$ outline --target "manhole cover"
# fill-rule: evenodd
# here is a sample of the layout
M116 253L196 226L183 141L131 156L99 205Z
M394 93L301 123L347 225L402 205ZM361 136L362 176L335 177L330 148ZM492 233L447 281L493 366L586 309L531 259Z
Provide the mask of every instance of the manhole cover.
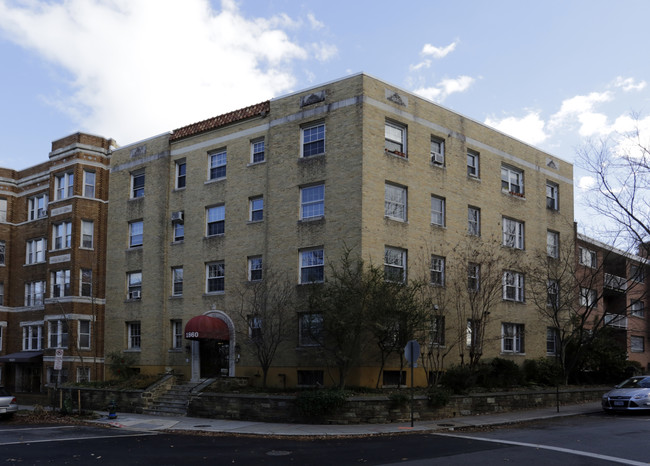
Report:
M291 454L292 452L290 451L276 450L272 450L266 453L266 454L270 456L287 456Z

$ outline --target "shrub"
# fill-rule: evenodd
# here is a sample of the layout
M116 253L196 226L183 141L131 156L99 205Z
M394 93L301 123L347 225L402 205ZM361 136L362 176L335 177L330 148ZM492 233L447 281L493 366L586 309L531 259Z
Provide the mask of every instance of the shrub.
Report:
M410 398L408 394L403 392L396 392L388 394L388 397L391 402L392 406L399 407L404 406L408 404Z
M107 356L109 369L112 375L122 380L127 379L135 375L138 371L133 367L135 364L135 356L128 353L123 353L116 351L108 354Z
M447 369L441 380L441 384L451 390L455 394L462 394L467 392L468 390L476 385L476 373L469 366L461 365L459 366L452 366Z
M344 405L347 399L347 392L340 390L315 390L313 391L307 391L299 393L296 398L296 406L301 414L307 417L318 418L332 413Z
M436 409L443 407L447 405L450 399L450 395L449 391L436 387L434 387L429 390L427 394L429 407Z
M488 389L495 388L506 388L521 385L523 379L522 372L518 364L511 360L502 358L495 358L488 363L484 363L479 366L477 384Z
M555 359L543 358L532 360L526 360L523 365L524 378L527 382L545 386L554 386L564 382L563 372L561 366L557 363Z

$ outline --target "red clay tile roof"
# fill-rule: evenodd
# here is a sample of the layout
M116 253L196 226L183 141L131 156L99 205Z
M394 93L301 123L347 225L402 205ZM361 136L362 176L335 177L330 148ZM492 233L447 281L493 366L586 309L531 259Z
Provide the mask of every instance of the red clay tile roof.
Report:
M270 101L266 101L227 113L202 121L185 126L174 130L170 137L170 141L176 140L191 136L218 128L222 126L267 113L270 111Z

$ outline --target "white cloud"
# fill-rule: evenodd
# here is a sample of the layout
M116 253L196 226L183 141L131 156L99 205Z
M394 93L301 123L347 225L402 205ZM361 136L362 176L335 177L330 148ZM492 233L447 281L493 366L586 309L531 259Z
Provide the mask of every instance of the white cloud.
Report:
M425 44L420 54L424 57L423 61L419 63L414 65L410 65L410 71L417 71L424 68L429 68L432 62L430 58L425 57L432 57L434 59L439 59L443 58L450 53L456 49L457 42L453 42L445 47L437 47L430 44Z
M618 76L614 82L614 86L618 88L622 88L624 92L636 91L640 91L644 89L647 85L646 81L641 81L638 84L634 78L625 78Z
M507 117L500 120L488 117L485 121L485 124L493 127L503 132L530 144L535 145L542 143L549 137L545 130L545 122L540 118L540 114L536 111L530 111L527 115L521 118L511 117Z
M590 176L582 176L579 180L577 185L580 190L587 191L594 187L596 183L596 181L594 177Z
M291 90L296 82L292 67L297 61L312 59L326 60L337 54L336 48L326 43L303 45L289 38L287 30L302 27L302 22L297 22L284 14L268 18L245 18L233 0L222 0L220 11L212 9L208 0L185 0L181 3L173 0L68 0L61 3L29 1L12 3L0 0L0 32L19 45L40 55L72 77L68 89L46 99L71 116L80 129L115 138L123 144L261 101ZM312 16L309 23L315 28L319 23Z
M316 18L312 13L307 13L307 18L309 22L312 29L317 30L323 29L325 27L324 23L320 22Z
M580 95L564 100L559 111L550 117L548 127L553 130L557 129L562 126L571 124L576 120L580 125L579 133L583 136L589 136L597 134L603 134L607 132L607 116L601 113L594 112L597 105L606 102L610 101L614 98L611 93L607 91L605 92L593 92L587 95Z
M436 86L430 87L421 87L413 90L414 93L433 101L442 102L445 98L454 93L464 92L470 88L475 81L474 78L467 76L459 76L458 78L452 79L445 79L439 82Z

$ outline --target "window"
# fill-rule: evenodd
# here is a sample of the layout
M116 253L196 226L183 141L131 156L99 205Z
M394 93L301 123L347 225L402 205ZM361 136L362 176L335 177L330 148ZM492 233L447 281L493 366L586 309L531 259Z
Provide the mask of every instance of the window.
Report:
M547 256L554 258L559 258L559 233L548 230L547 233Z
M263 221L263 208L264 204L262 195L257 197L251 198L249 200L249 220L252 222Z
M524 324L502 323L502 352L509 353L524 353Z
M249 337L253 340L257 340L261 339L262 335L262 329L263 319L258 316L248 316L248 329Z
M70 278L70 270L59 270L51 273L52 285L52 289L51 296L54 298L62 297L71 295Z
M92 297L93 286L92 279L92 269L82 268L80 271L80 295L86 297Z
M135 247L139 247L143 245L143 221L135 221L129 223L129 247L131 248Z
M471 150L467 150L467 173L469 177L475 178L479 178L479 153Z
M468 234L474 236L480 236L480 209L475 207L469 206L468 209Z
M32 264L45 262L45 254L47 247L47 240L44 238L37 239L26 241L26 264Z
M325 153L325 124L319 124L319 125L308 127L302 129L302 157L306 157L323 154Z
M54 250L66 249L71 247L71 222L63 222L53 225Z
M445 259L444 257L432 255L431 258L430 281L431 285L441 286L445 286Z
M68 324L66 320L54 320L48 322L49 326L49 348L68 348Z
M78 320L78 347L81 349L91 349L91 324L90 320Z
M6 262L6 245L5 241L0 241L0 265L4 266Z
M90 367L85 366L83 367L77 367L77 369L76 374L77 372L76 379L77 383L85 383L90 382Z
M401 221L407 221L407 188L387 183L385 185L385 216L391 219Z
M596 305L597 299L597 294L596 290L589 289L587 288L581 287L580 292L579 302L581 306L588 307L592 307Z
M480 331L481 324L480 320L476 319L468 319L466 329L466 344L467 348L480 349L481 344Z
M546 203L547 209L554 210L559 210L559 187L557 184L547 181L546 186Z
M524 191L523 178L523 171L513 167L505 165L502 165L501 170L501 182L502 190L508 192L512 194L523 195Z
M559 283L555 280L547 280L547 306L554 309L558 309L560 304L559 299Z
M182 349L183 345L183 337L184 331L183 326L181 320L171 320L171 333L172 349Z
M60 200L72 197L73 195L74 177L73 173L64 173L55 176L55 199Z
M503 245L507 247L524 250L524 223L516 220L505 218L502 219L503 231Z
M41 350L43 347L44 338L43 329L43 325L27 325L22 327L23 336L23 340L22 349L27 351L32 350Z
M437 196L431 196L431 224L444 227L445 225L445 207L446 203L445 199Z
M136 272L127 272L127 299L132 300L141 300L142 282L142 272L138 271Z
M308 250L300 251L300 284L315 283L320 283L324 281L324 249L310 249Z
M172 296L183 296L183 267L172 267Z
M547 327L546 336L546 349L547 355L556 355L558 351L559 331L557 328Z
M382 370L382 387L395 387L406 386L406 371L390 370Z
M297 386L302 387L324 387L324 370L297 370Z
M220 205L206 208L206 219L207 225L206 236L224 235L225 231L225 205Z
M385 246L384 265L384 276L387 281L402 282L406 282L406 250L397 248Z
M207 264L206 269L206 293L216 293L223 292L225 288L225 266L223 261L219 261L221 262L216 262Z
M639 300L635 300L631 302L630 307L630 312L632 316L639 317L644 317L644 302Z
M436 346L445 346L445 316L433 316L431 323L431 343Z
M45 217L47 216L48 196L45 192L34 197L30 198L28 202L29 220L33 220Z
M4 305L4 282L0 282L0 305Z
M470 262L467 267L468 281L468 290L471 292L477 292L480 288L480 264Z
M144 196L145 179L145 175L144 171L142 171L131 174L131 198L139 198Z
M638 283L644 283L645 281L645 274L644 269L642 265L632 264L630 266L630 275L633 281L637 282Z
M184 241L184 223L181 221L177 221L173 223L173 241L175 242L179 242Z
M631 336L630 339L630 351L633 352L643 352L645 351L644 346L644 337L640 336Z
M319 346L322 340L323 326L323 317L321 314L313 313L305 313L300 315L299 326L299 346Z
M597 257L596 252L579 246L579 264L590 267L595 268L597 264Z
M388 122L385 123L385 150L398 156L406 157L407 150L406 145L406 127L398 123Z
M324 216L324 184L320 184L315 186L305 187L300 189L301 203L301 208L300 219L303 220L314 218L319 218Z
M7 221L7 199L1 198L0 199L0 222L4 223L5 222Z
M431 139L431 152L430 150L431 158L431 163L440 166L444 166L445 155L444 148L444 140L433 137Z
M81 223L81 247L85 249L93 249L94 237L94 221L82 220Z
M47 379L51 385L61 385L67 383L68 379L68 369L64 368L61 370L54 370L51 366L47 368Z
M96 176L95 172L89 171L84 170L83 175L84 197L91 198L95 198Z
M249 281L258 281L262 280L263 274L263 265L262 256L256 256L248 258L248 277Z
M503 299L509 301L524 302L524 275L520 273L511 271L505 271L503 275Z
M175 165L175 189L184 189L186 186L186 163L183 159L183 161L177 161Z
M137 350L141 349L141 322L127 322L127 341L128 349Z
M227 153L226 149L221 149L214 152L208 154L209 160L209 180L222 179L226 177Z
M46 282L43 280L39 280L37 281L29 282L25 283L25 298L24 305L29 307L36 306L42 306L46 286Z
M264 138L260 140L252 141L251 144L251 163L259 163L265 161L265 143Z

